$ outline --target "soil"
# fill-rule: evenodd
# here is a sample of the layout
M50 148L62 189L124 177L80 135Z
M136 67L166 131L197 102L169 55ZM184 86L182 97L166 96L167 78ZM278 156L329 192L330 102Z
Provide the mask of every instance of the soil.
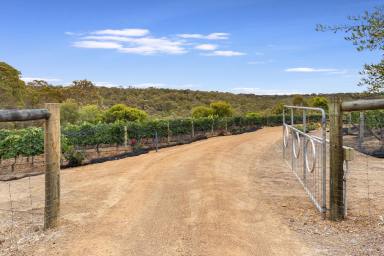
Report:
M372 223L368 220L351 218L343 222L335 223L323 220L284 161L281 154L281 126L238 135L218 137L170 148L165 148L135 157L70 169L61 173L61 213L59 228L47 231L41 230L44 188L44 176L36 176L0 184L0 209L9 208L11 193L14 209L29 207L33 209L33 214L14 214L12 222L9 212L0 211L0 255L238 255L383 255L384 231L379 222Z

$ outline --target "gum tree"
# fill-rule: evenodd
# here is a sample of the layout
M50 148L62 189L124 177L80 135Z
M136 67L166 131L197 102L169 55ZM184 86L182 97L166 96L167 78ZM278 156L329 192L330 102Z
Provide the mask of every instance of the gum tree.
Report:
M331 26L325 25L317 25L316 30L319 31L331 31L335 33L342 32L346 34L345 39L353 44L358 51L368 50L369 51L378 51L381 56L381 62L374 64L365 64L363 70L360 72L363 77L359 83L360 86L367 86L368 91L374 93L384 93L384 60L383 56L384 46L384 6L376 7L373 11L367 11L363 14L358 16L348 16L348 24Z

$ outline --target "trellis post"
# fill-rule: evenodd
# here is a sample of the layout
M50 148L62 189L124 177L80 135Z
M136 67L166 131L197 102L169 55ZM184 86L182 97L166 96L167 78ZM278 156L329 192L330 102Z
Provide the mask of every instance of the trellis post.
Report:
M170 128L169 119L167 122L167 142L169 145L170 141Z
M128 142L128 131L127 126L124 126L124 146L126 149Z
M50 115L45 123L45 162L46 166L45 175L45 199L44 222L44 229L55 228L58 224L58 220L60 209L60 157L61 153L60 132L60 105L56 103L45 103L45 108L49 111Z
M194 132L194 121L195 120L191 119L191 135L192 139L193 139L195 135Z

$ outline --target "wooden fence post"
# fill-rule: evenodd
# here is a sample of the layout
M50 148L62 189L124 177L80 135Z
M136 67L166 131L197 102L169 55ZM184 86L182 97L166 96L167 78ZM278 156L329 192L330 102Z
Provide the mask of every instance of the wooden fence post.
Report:
M45 198L44 221L44 229L52 228L57 226L60 209L60 158L61 152L60 133L60 104L54 103L47 103L44 107L49 111L50 115L46 121L45 130L45 162L46 166L45 175Z
M344 174L343 165L343 158L344 160L343 151L342 128L342 106L341 108L342 100L338 97L333 97L330 102L329 107L330 131L330 219L334 221L340 220L344 218L344 203L343 178Z

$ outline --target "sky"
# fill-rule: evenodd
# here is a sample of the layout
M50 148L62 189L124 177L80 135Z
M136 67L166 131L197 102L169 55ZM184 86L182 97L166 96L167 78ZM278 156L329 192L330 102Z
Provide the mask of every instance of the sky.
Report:
M112 0L79 0L51 1L14 0L1 2L0 29L0 61L5 61L20 70L24 80L42 79L54 84L70 84L72 80L87 79L98 85L115 86L153 87L263 94L319 93L364 91L362 87L357 86L363 64L378 62L380 57L378 52L357 52L351 42L345 41L343 33L319 32L315 30L316 24L346 24L348 15L357 15L382 4L381 0L324 0L320 1L296 0L287 1L267 0L189 0L151 0L132 1Z

